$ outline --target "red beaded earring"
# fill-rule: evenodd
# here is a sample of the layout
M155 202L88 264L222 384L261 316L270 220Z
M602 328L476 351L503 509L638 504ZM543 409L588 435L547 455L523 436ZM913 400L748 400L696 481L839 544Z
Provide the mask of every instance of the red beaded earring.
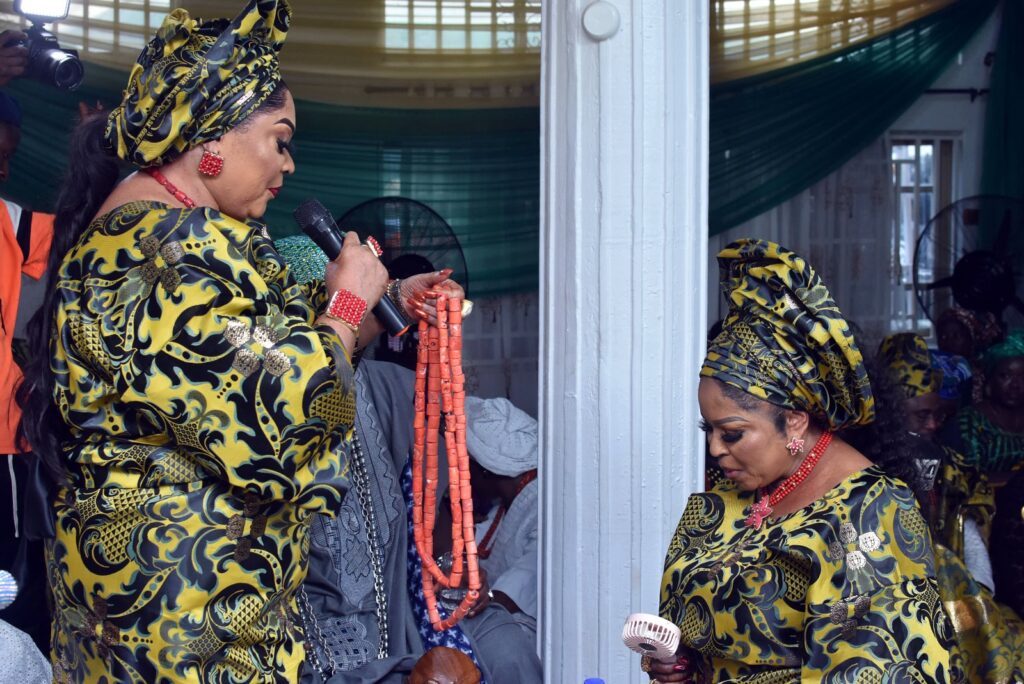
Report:
M221 173L224 162L224 158L216 152L212 152L208 150L204 150L203 154L198 166L199 173L209 177L216 177Z

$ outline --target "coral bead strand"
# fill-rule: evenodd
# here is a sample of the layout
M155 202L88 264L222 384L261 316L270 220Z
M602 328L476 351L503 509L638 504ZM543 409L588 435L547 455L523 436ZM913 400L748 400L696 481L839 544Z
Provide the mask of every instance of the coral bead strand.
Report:
M462 370L462 300L436 294L438 325L430 327L424 319L419 322L420 344L418 349L414 401L414 441L412 457L414 542L421 558L424 594L431 623L437 632L449 629L465 617L478 599L481 585L474 525L468 453L465 438L465 377ZM449 488L452 518L452 548L453 562L451 575L445 575L433 560L433 544L438 476L438 447L442 414L444 418L445 443L449 472ZM460 587L465 573L468 577L468 591L459 606L446 618L441 617L436 598L437 587Z

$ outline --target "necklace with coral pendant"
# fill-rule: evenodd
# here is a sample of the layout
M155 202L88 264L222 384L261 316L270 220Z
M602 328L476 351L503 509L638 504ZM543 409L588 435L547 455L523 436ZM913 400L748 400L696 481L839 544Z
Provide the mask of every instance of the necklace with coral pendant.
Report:
M832 441L833 432L825 430L814 446L794 473L787 478L769 495L765 488L759 488L757 495L757 500L750 508L744 524L758 530L780 502L799 487L811 473Z

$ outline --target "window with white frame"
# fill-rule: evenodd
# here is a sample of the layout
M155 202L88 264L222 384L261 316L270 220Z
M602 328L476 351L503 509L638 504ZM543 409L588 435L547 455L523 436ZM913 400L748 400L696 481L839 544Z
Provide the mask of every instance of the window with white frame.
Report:
M411 51L478 51L489 52L512 51L540 51L541 0L385 0L385 47L390 50Z
M898 280L894 283L891 330L896 331L914 331L928 338L933 334L932 325L914 290L915 251L918 247L918 240L934 215L952 201L955 163L956 138L950 137L928 136L895 136L891 138L892 177L896 194L896 222L894 234L893 253L898 260ZM935 260L953 258L956 248L935 254L935 244L942 244L955 236L933 236L934 239L921 243L922 253L917 255L918 278L922 282L933 282L936 269L946 272L953 264L938 264ZM946 303L934 302L931 309L937 310L935 306Z
M733 79L815 58L857 45L886 34L952 4L951 0L711 0L711 61L713 81Z

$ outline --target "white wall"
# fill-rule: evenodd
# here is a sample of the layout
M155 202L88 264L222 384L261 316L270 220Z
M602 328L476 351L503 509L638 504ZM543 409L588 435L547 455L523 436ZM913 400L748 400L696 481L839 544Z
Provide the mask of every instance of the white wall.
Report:
M953 200L977 194L980 187L986 96L977 97L974 101L966 94L925 94L890 127L890 135L926 132L961 135L959 171L954 190ZM953 65L948 68L932 86L933 89L988 89L991 67L984 64L986 54L996 50L1001 14L998 8L974 37L970 40Z
M533 416L537 416L537 357L539 316L537 294L531 293L478 301L476 313L465 321L465 353L468 390L481 397L505 396ZM986 96L971 101L968 95L925 94L893 124L887 135L932 132L959 135L958 155L959 173L954 189L954 199L977 194L980 180ZM710 240L709 279L709 322L724 315L725 305L718 293L714 253L731 239L748 233L777 241L799 251L814 231L806 224L821 219L812 209L816 198L809 195L790 207L771 211L744 224L756 232L741 228L730 230L722 238ZM970 41L956 61L931 87L943 89L988 87L990 67L984 64L985 54L994 50L998 39L999 15L997 10ZM869 184L863 190L871 196L849 198L852 206L877 204L878 189ZM882 313L852 312L876 335L877 320L887 317ZM846 282L843 272L837 281L826 279L840 297L844 291L856 289L856 282ZM858 159L851 168L846 169L847 175L858 173L865 159ZM891 263L877 270L892 273ZM790 221L795 232L787 232ZM825 278L833 274L822 272Z

